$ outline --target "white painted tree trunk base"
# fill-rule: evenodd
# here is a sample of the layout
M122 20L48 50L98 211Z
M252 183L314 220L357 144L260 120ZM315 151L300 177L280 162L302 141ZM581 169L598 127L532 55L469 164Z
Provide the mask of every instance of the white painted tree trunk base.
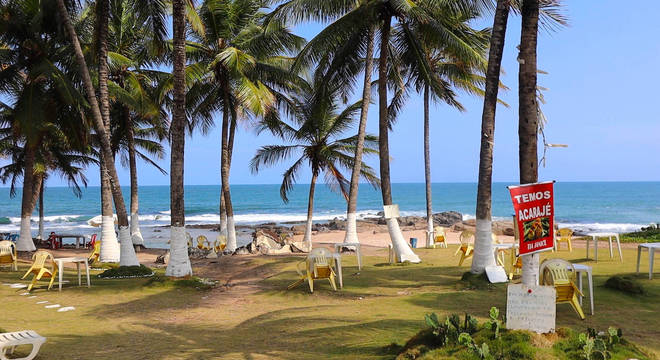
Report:
M31 215L21 217L20 235L18 240L16 246L17 251L35 251L36 248L32 239L31 228Z
M305 232L303 240L303 243L309 252L312 248L312 218L308 218L306 224Z
M530 286L537 286L539 283L539 253L534 253L536 254L524 255L522 257L522 270L521 281L523 285Z
M484 273L486 267L495 265L494 251L492 237L492 224L491 220L483 219L476 219L476 228L473 261L472 259L471 273L478 274Z
M225 218L222 216L220 216L220 228L219 226L220 233L226 236L227 230L227 223L226 218Z
M346 227L346 231L344 241L344 243L359 243L357 231L357 218L356 213L348 213L347 216Z
M166 276L179 277L183 277L188 275L192 275L192 270L188 254L187 242L185 232L185 227L171 227L170 256L166 270Z
M139 215L136 213L132 214L131 215L130 232L133 245L144 245L144 240L140 230L139 219Z
M120 262L120 246L117 240L114 224L114 216L102 216L101 233L101 246L99 260L101 262L109 263Z
M133 245L133 240L132 242L129 226L119 226L119 236L121 249L120 252L120 266L139 266L140 264L137 258Z
M431 218L433 217L427 218L427 230L426 247L432 247L434 243L434 235L433 233L434 229L434 225L433 218Z
M398 222L396 218L390 218L386 219L387 225L393 247L393 251L395 252L396 258L399 262L403 262L408 261L414 263L420 263L421 259L416 255L405 240L399 226Z
M231 217L227 217L227 242L226 249L233 252L237 249L237 241L235 228L235 224L233 216Z

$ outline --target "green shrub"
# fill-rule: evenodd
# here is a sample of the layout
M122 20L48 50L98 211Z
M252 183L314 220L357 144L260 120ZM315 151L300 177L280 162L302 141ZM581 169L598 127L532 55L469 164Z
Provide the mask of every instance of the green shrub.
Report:
M621 239L622 242L633 242L637 243L656 242L660 241L660 228L656 226L651 226L644 228L640 231L622 234Z
M175 279L165 276L159 275L155 275L148 280L145 286L170 286L182 288L193 288L199 290L208 290L212 288L217 285L217 282L212 280L195 277L179 279Z
M625 276L620 276L616 275L609 278L605 283L605 287L611 289L619 291L631 295L641 295L645 294L645 290L641 284L631 277Z
M463 274L459 283L459 287L462 287L463 289L478 290L490 290L496 288L495 284L490 283L485 272L480 274L474 274L468 271Z
M138 266L120 266L115 268L111 268L98 275L98 277L108 279L145 277L149 277L155 275L152 269L142 264Z
M399 350L397 359L441 359L445 358L458 359L491 359L495 360L514 359L533 359L536 351L531 344L531 336L526 332L505 330L501 326L499 310L493 306L489 312L489 321L481 326L475 318L467 313L462 320L457 314L453 314L440 321L435 313L427 314L425 318L428 328L422 330L414 336Z

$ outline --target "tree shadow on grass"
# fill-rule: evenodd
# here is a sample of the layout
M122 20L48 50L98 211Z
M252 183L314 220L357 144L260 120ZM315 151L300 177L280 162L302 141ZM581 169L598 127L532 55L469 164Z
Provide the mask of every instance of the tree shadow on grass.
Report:
M165 323L161 322L131 324L132 329L125 327L116 332L107 332L91 336L68 336L55 338L42 352L45 359L82 359L112 355L112 359L204 359L227 358L250 359L272 358L289 359L364 358L393 358L393 354L387 354L383 348L397 338L405 337L419 329L419 321L389 320L361 321L355 318L326 316L318 313L306 315L311 312L318 312L322 307L303 307L286 309L269 312L250 318L232 327ZM137 331L136 326L143 329Z
M435 266L411 264L404 266L371 266L365 267L360 271L353 267L343 267L343 278L344 288L336 293L338 297L353 296L376 296L399 295L400 290L420 290L426 287L448 287L454 289L463 272L468 268L452 266ZM286 271L263 281L264 291L269 292L281 292L286 290L287 286L300 278L296 271ZM331 288L327 280L316 280L314 285L319 284L319 289ZM305 282L290 292L310 292ZM336 285L339 286L339 280Z

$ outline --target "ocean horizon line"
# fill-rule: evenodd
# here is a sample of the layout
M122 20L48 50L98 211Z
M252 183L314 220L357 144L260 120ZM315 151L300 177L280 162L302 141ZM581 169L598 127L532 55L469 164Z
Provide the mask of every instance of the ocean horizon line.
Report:
M562 181L554 180L558 183L570 184L589 183L660 183L660 180L594 180ZM229 186L250 186L273 185L281 185L281 183L241 183L233 184L233 183ZM476 181L450 181L446 182L433 182L430 184L472 184L477 185ZM169 187L169 184L138 184L139 187ZM425 184L425 182L422 181L418 182L392 182L393 186L395 184L409 185L414 184ZM493 181L492 184L519 184L519 181ZM221 186L221 184L187 184L183 186ZM46 188L70 188L70 186L62 185L58 185L54 186L46 186ZM93 185L89 185L82 188L89 188L100 187L100 183ZM370 186L372 185L366 182L361 182L358 184ZM0 189L9 189L11 186L0 186ZM310 183L298 183L294 185L310 185ZM130 185L122 185L121 188L130 188ZM317 185L326 185L322 182L318 182ZM22 186L16 186L17 190L22 189ZM551 180L543 180L546 181L553 181Z

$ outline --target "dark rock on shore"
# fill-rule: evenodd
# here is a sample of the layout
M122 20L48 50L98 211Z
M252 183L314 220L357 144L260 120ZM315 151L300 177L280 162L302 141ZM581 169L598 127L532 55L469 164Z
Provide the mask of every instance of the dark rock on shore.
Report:
M433 216L434 226L441 226L448 227L463 221L463 216L461 213L454 211L443 212L434 214Z

